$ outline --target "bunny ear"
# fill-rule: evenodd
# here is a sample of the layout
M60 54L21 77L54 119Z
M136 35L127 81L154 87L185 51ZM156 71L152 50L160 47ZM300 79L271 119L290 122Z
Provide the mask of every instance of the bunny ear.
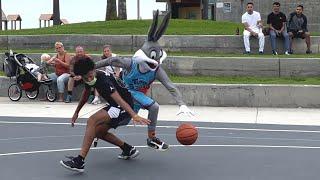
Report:
M163 19L163 20L155 35L155 41L158 41L164 33L168 25L171 13L172 12L168 12Z
M153 22L151 26L150 27L148 37L148 41L154 41L155 37L156 29L157 29L158 19L159 10L157 10L157 11L153 13Z

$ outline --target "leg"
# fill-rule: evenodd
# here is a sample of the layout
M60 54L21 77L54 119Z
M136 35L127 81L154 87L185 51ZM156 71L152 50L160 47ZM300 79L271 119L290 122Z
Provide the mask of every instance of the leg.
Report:
M64 100L63 96L65 87L65 84L67 84L70 74L66 73L65 73L61 75L57 78L57 83L59 96L59 100L57 101L62 102L63 102L63 98Z
M243 38L245 49L246 52L250 52L250 41L249 40L250 36L251 36L249 31L245 30L244 30L243 34Z
M276 51L276 34L274 30L270 30L270 38L272 50L273 54L276 55L277 54Z
M290 50L290 39L289 35L285 30L284 32L283 30L282 35L284 39L284 46L285 54L287 54Z
M259 51L260 53L264 51L265 37L263 33L261 31L259 34L258 32L259 44Z
M72 100L72 93L75 81L74 83L74 81L73 77L69 77L68 82L68 88L67 86L68 90L68 93L67 97L65 101L66 103L70 103Z
M293 32L289 32L288 34L290 39L290 44L289 48L291 53L293 52L292 48L294 35Z
M151 120L150 124L148 126L148 137L151 138L155 137L156 133L155 132L156 130L157 118L158 120L159 105L157 102L155 102L149 107L148 108L148 119Z
M96 132L96 128L98 124L101 124L101 122L106 122L106 123L110 122L111 118L107 112L103 109L94 114L88 119L85 134L83 140L83 142L79 156L75 157L70 157L71 160L64 161L60 161L60 164L64 167L70 170L81 172L85 171L84 170L84 160L88 153L90 149L92 143L94 139L98 133ZM109 127L106 127L106 130L109 130Z
M311 43L310 32L306 32L305 31L304 36L306 40L307 49L307 53L311 52Z
M158 115L159 108L159 104L157 103L152 99L141 92L137 91L130 91L131 94L135 101L135 105L134 109L137 113L141 107L145 109L148 109L148 117L151 121L151 122L148 126L148 134L147 145L157 150L163 151L168 149L170 147L169 146L156 137L156 127Z

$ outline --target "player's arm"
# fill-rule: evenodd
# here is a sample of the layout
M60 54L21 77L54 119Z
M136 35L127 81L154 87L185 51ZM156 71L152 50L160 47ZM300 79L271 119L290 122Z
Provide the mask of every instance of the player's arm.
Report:
M182 96L180 92L176 87L171 81L164 70L160 67L159 68L156 75L156 79L158 79L167 89L171 94L176 101L180 108L177 114L177 115L184 114L188 115L189 116L194 116L195 114L194 112L189 109L183 101L182 98Z
M159 67L159 68L156 74L156 79L157 79L163 84L173 97L179 106L181 105L185 105L185 104L182 99L182 96L180 92L177 88L172 82L169 78L165 71L161 68L163 67Z
M124 101L117 91L114 91L111 95L111 99L112 97L114 101L119 105L128 113L129 113L132 118L134 123L137 122L135 123L146 124L150 124L150 120L144 118L139 116L140 115L136 114L129 104Z
M76 109L73 116L71 121L71 125L74 126L74 124L76 121L78 117L78 115L80 111L84 105L87 101L90 93L90 89L92 88L85 88L82 93L80 100Z
M129 71L130 70L132 61L131 58L115 57L110 57L106 59L103 59L95 63L95 67L96 69L107 66L112 66L121 68L125 69Z

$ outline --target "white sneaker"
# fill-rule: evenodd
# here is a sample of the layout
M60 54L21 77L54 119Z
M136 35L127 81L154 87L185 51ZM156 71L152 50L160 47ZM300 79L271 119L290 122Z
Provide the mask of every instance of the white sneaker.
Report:
M100 101L99 97L96 96L92 102L90 103L96 105L101 103L101 99Z
M289 55L291 54L287 51L285 51L285 55Z

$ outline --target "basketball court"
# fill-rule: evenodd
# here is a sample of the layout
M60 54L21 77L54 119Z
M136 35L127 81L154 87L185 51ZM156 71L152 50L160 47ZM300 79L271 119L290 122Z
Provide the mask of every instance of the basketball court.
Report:
M120 137L136 147L141 152L137 158L128 161L116 159L121 150L100 140L96 148L92 148L86 159L85 173L75 173L60 166L59 162L64 156L77 155L82 142L85 126L85 119L80 119L79 124L72 129L67 118L6 117L2 116L0 120L0 169L1 179L44 179L48 180L65 179L137 179L141 180L148 179L179 179L192 180L196 179L243 180L281 179L286 180L317 179L319 174L320 150L320 126L299 126L277 125L192 122L198 127L199 137L196 143L191 146L183 146L178 143L175 136L176 128L182 122L159 121L158 126L158 136L172 146L165 152L158 152L146 147L146 127L136 126L121 127L114 131Z

